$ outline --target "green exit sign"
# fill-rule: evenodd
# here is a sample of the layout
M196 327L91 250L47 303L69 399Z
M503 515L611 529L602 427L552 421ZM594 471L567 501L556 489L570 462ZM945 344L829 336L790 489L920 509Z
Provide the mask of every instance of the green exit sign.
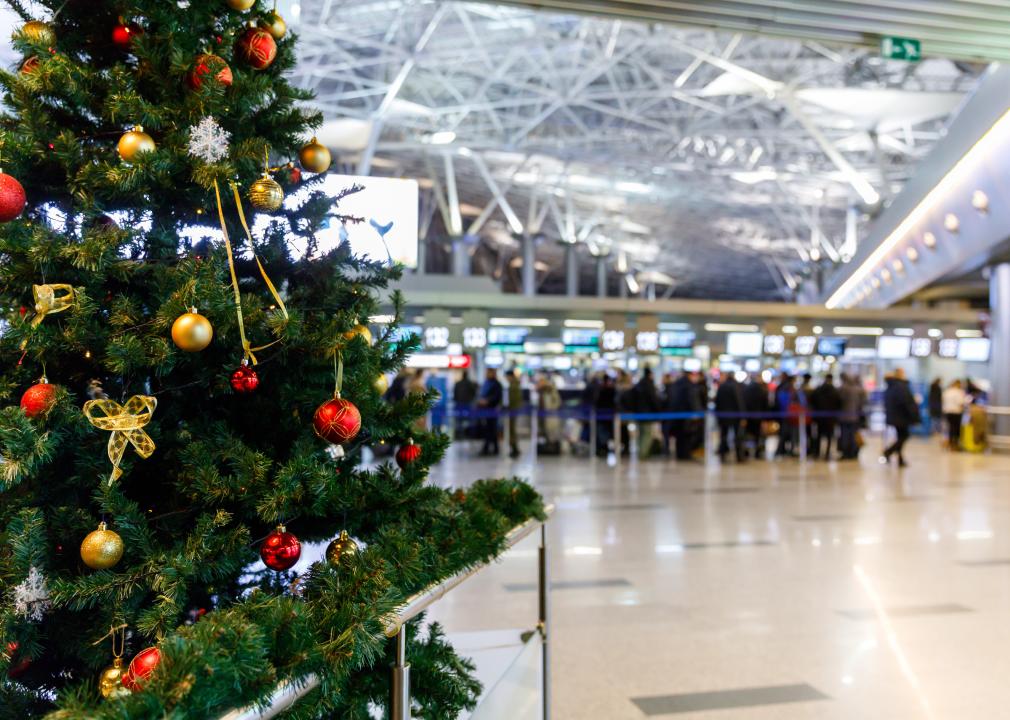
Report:
M889 59L904 60L913 62L921 60L922 56L921 49L921 41L915 39L898 37L885 37L881 39L881 52L882 56Z

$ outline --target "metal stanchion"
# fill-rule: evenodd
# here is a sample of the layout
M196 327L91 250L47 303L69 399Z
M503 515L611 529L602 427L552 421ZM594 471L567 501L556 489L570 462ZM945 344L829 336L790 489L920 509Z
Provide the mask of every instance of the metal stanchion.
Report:
M800 462L807 462L808 446L808 436L806 422L806 413L805 409L801 409L799 415L799 448Z
M542 637L542 680L543 690L542 694L543 708L542 720L549 720L551 715L550 660L548 633L550 617L550 604L549 600L550 586L550 578L546 523L541 528L539 554L539 622L538 627Z
M703 419L703 452L706 465L714 464L715 460L715 454L712 440L716 421L714 412L709 409L705 409Z
M531 444L530 453L535 466L538 453L540 410L530 405L530 412L531 434Z
M392 677L391 720L410 720L410 667L406 660L406 625L402 625L395 636L396 648L396 663L393 668Z
M615 461L615 466L620 464L620 460L622 451L621 443L622 439L621 428L621 422L620 413L616 412L615 411L613 419L613 438Z
M509 408L497 416L496 423L502 418L504 418L503 428L502 432L503 438L503 445L507 448L509 453L511 450L511 446L512 424L511 420L512 412L512 408Z
M589 440L590 450L589 455L591 461L595 461L597 456L596 452L598 437L597 432L598 432L595 408L590 408L589 420L590 424L589 433Z

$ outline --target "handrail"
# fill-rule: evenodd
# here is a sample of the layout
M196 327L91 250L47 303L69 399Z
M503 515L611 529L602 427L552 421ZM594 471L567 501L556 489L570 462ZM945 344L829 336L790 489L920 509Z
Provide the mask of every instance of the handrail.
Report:
M270 720L290 708L299 700L318 687L321 681L317 674L309 674L301 678L281 681L266 702L232 710L221 716L217 720ZM404 624L418 615L439 599L490 564L485 563L463 571L429 587L410 597L396 612L395 616L388 618L383 625L387 638L396 636ZM506 536L503 552L511 548L543 526L544 521L532 518L524 523L512 529ZM544 509L548 517L554 512L554 504L548 504Z

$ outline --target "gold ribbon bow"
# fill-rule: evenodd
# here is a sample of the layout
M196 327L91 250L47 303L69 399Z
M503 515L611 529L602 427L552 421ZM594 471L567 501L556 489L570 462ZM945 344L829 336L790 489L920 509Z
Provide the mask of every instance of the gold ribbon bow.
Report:
M132 444L137 454L146 459L151 456L156 447L152 439L142 428L150 422L158 400L153 396L134 395L123 405L108 399L89 400L83 407L84 414L95 428L112 432L108 444L108 456L114 467L109 480L110 485L124 473L119 466L128 444Z
M33 295L35 303L35 314L31 321L31 328L36 328L44 319L48 315L58 313L66 310L74 305L75 299L74 288L68 284L46 284L42 285L33 285ZM24 350L29 339L25 338L21 344L21 349Z

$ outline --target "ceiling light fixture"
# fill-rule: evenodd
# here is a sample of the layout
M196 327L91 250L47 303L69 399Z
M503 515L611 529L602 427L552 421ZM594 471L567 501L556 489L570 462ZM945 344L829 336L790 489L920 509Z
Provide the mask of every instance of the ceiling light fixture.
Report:
M944 220L944 226L947 231L951 233L958 233L960 226L960 222L957 216L953 213L946 213Z
M935 235L931 232L925 232L923 235L923 243L926 247L930 249L934 249L937 244L937 240Z
M838 307L868 275L872 273L893 250L945 196L962 177L971 174L975 169L975 161L984 161L1001 154L996 151L1010 138L1010 110L1008 110L977 141L867 258L829 298L825 304L829 309ZM931 245L923 235L927 247L933 247L936 241Z
M604 322L600 320L568 319L564 320L564 327L571 328L600 329L604 328Z
M709 332L758 332L760 328L756 325L735 324L721 323L706 323L703 328Z
M979 338L984 337L984 333L980 330L974 329L958 329L955 333L957 338Z
M914 247L911 246L906 249L906 256L908 260L914 263L919 259L919 254L918 250Z
M981 190L975 190L972 196L972 206L981 213L986 213L989 208L989 199L985 192Z
M517 326L540 327L547 327L550 323L548 318L521 318L499 317L491 317L489 323L493 326Z
M436 145L442 145L451 144L456 138L456 133L452 131L438 131L428 136L428 143Z
M914 336L915 332L912 328L896 328L892 330L892 334L896 336L909 337Z
M928 335L933 338L939 338L943 337L943 331L937 328L932 328L928 330Z
M783 325L782 330L783 334L796 334L798 331L798 327L794 325Z
M842 326L836 326L832 328L835 335L859 336L880 336L884 334L884 329L880 327Z

